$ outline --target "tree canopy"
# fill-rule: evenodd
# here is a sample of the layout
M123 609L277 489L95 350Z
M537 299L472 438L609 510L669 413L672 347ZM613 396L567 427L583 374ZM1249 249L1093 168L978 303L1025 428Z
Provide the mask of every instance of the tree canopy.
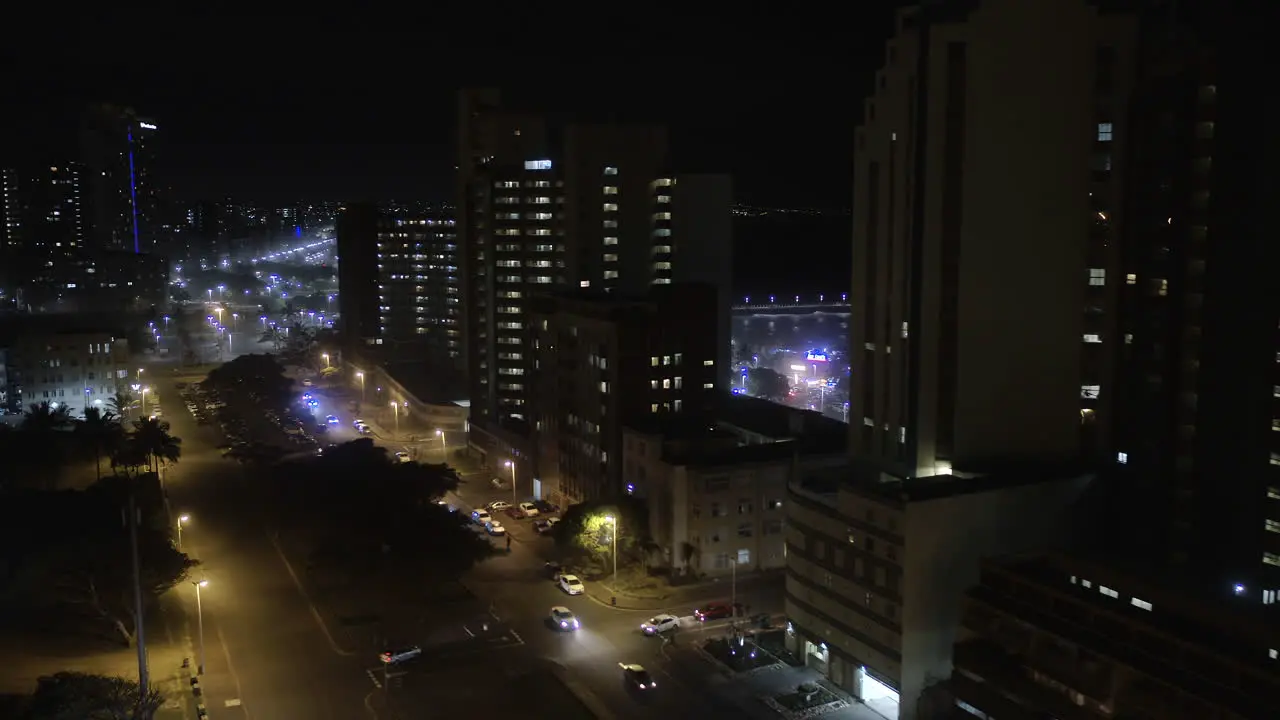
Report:
M0 505L0 566L7 574L0 586L7 586L10 601L41 609L83 609L98 617L125 645L133 642L136 628L133 599L132 566L128 529L125 523L129 494L133 494L140 517L138 539L145 605L185 578L194 562L172 545L168 520L164 516L161 491L154 474L137 478L107 477L82 491L29 491L7 494ZM31 528L47 528L47 532L31 532Z
M791 389L787 378L776 371L763 367L748 368L748 391L754 396L776 401L785 399Z
M208 373L207 382L218 390L245 394L253 401L267 407L284 407L290 404L294 393L293 381L284 374L284 368L276 358L267 354L249 354L239 356Z
M158 690L150 689L144 692L137 682L122 678L71 672L61 672L54 675L38 678L36 691L29 700L24 720L152 720L165 699Z
M553 532L557 545L564 549L587 557L595 561L602 562L608 558L613 546L613 533L616 527L620 564L626 561L642 559L650 544L647 508L642 501L631 497L626 497L616 502L596 501L575 504L566 509Z
M408 570L438 580L452 580L493 553L492 545L470 528L468 519L436 502L457 485L456 478L445 466L398 462L366 438L330 448L320 456L284 463L272 469L270 476L276 514L287 527L309 532L313 561L353 568Z

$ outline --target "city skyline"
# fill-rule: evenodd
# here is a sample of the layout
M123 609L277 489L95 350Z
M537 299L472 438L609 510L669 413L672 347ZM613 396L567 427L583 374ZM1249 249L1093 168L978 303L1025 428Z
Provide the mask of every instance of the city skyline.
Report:
M334 24L313 20L295 29L296 42L275 38L238 54L194 42L177 45L151 37L139 38L139 50L163 62L139 63L93 41L122 21L104 20L106 27L71 27L88 40L79 48L16 74L9 86L19 102L35 101L44 108L5 119L8 142L27 150L47 143L30 143L32 133L58 127L57 117L89 102L113 102L155 118L164 146L164 179L177 198L210 199L230 194L269 201L304 198L374 200L452 200L455 91L468 85L494 85L548 107L587 106L616 118L664 122L672 127L674 145L695 172L728 172L738 178L738 201L795 207L844 208L848 206L850 128L870 74L868 61L888 29L888 13L879 10L839 36L820 33L802 46L793 38L778 39L763 18L744 18L741 33L698 36L693 31L656 33L652 42L662 48L661 63L647 56L645 41L620 42L613 72L581 67L570 46L548 41L539 60L544 71L514 81L505 73L522 55L495 36L474 62L453 62L449 46L426 43L405 32L343 34ZM210 34L233 33L233 20L208 18ZM761 45L774 46L775 52L759 53ZM437 72L437 65L465 68Z

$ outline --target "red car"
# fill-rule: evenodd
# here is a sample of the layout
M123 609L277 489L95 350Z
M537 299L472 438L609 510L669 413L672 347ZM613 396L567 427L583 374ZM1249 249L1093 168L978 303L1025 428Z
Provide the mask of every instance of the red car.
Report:
M723 602L711 602L694 611L694 617L699 621L705 622L705 621L732 617L734 613L730 604Z

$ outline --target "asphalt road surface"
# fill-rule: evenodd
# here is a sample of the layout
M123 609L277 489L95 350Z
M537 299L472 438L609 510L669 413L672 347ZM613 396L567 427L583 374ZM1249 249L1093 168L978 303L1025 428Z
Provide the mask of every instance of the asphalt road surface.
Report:
M223 441L214 427L198 427L181 403L171 377L153 377L175 434L183 438L183 458L166 477L175 514L188 513L192 520L183 530L184 549L203 562L193 578L210 580L202 591L206 701L212 718L309 718L414 717L415 709L430 705L435 713L497 712L513 701L510 711L549 717L643 718L661 716L742 717L739 709L718 704L706 690L716 679L714 669L687 649L702 639L728 632L728 622L695 623L690 616L694 607L711 600L728 600L727 587L649 610L622 610L585 595L568 597L543 573L543 561L552 554L552 540L532 533L530 520L501 519L511 530L512 550L477 567L463 582L487 610L455 624L470 640L450 644L448 652L426 652L421 660L387 669L377 661L377 642L353 642L314 596L304 569L277 544L239 464L223 458L214 447ZM328 430L328 443L358 438L345 397L319 389L309 389L321 404L313 413L322 422L331 413L341 420ZM434 647L419 614L390 615L381 621L380 638ZM488 489L488 472L465 473L462 495L449 498L461 513L492 499L510 499L509 493ZM639 624L660 611L683 617L684 626L671 643L641 634ZM756 611L774 612L782 608L779 589L763 586L737 594ZM642 663L659 685L646 692L625 685L619 663ZM547 621L551 606L568 606L581 621L581 630L562 633ZM194 588L183 588L192 653L198 656L199 634ZM390 450L414 450L426 461L438 460L438 442L406 445L374 438ZM386 604L382 588L369 587L369 606Z

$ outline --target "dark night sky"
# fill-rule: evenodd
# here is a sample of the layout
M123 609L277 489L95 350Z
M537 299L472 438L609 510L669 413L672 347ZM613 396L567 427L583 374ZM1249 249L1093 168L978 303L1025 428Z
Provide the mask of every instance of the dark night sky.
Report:
M480 83L546 97L547 103L611 108L622 118L655 119L671 123L680 166L734 173L740 201L766 205L841 207L849 205L852 130L888 32L890 15L879 0L855 16L834 5L828 15L751 13L751 3L734 6L737 14L680 20L649 7L639 13L655 22L594 14L592 20L520 17L497 5L489 19L361 14L262 17L190 12L181 17L83 16L53 23L62 34L56 43L35 34L0 52L13 110L5 114L7 144L27 151L77 105L96 98L131 105L158 122L163 138L161 169L180 198L230 195L251 199L450 198L455 89Z

